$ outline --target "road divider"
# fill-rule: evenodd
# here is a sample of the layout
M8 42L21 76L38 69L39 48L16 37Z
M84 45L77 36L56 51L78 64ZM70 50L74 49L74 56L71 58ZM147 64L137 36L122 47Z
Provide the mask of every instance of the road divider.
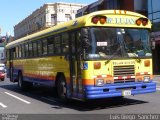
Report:
M7 92L4 93L12 97L14 97L14 98L19 100L27 104L32 104L30 102L23 99L12 94Z

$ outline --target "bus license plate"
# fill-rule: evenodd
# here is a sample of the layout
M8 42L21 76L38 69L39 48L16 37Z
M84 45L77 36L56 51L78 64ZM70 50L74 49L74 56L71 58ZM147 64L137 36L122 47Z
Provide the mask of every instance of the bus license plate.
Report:
M131 95L131 90L126 90L122 91L122 96L127 96Z

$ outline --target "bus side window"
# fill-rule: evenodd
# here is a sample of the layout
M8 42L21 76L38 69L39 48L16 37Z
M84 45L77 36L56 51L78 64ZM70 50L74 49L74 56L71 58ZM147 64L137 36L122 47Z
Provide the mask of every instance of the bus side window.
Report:
M19 49L19 58L23 57L22 56L22 48L21 50L22 46L20 44Z
M63 35L62 33L62 47L63 53L68 53L69 51L69 47L68 40L69 42L69 37L68 33L64 33Z
M9 49L7 49L6 53L6 57L8 61L9 59Z
M25 57L28 57L29 53L28 55L28 43L26 43L25 46Z
M75 54L76 50L75 52L75 41L76 43L75 38L75 33L72 33L71 36L71 42L72 40L71 44L72 50L72 54Z
M15 53L16 52L15 58L18 58L19 56L19 50L18 52L19 47L17 45L16 49Z
M60 36L59 34L58 36L56 36L54 40L55 46L55 52L56 54L60 54L61 52L61 44L59 43L61 43L60 39L61 41Z
M29 53L29 57L32 57L33 56L32 43L29 43L29 51L28 49Z
M13 47L11 51L13 52L13 57L15 60L16 56L16 48L14 46L14 49Z
M42 42L40 41L38 41L38 56L41 56L42 54Z
M76 37L77 41L77 52L79 57L80 57L79 54L80 56L81 50L81 41L80 36L81 38L80 31L77 31L77 36L76 34L77 39Z
M22 46L22 58L26 57L25 56L25 48L23 44Z
M33 45L33 56L36 57L37 55L37 42L34 42Z
M54 37L53 36L49 38L48 39L48 43L47 41L48 45L48 54L50 55L54 53Z
M43 39L42 42L43 55L47 55L47 39Z

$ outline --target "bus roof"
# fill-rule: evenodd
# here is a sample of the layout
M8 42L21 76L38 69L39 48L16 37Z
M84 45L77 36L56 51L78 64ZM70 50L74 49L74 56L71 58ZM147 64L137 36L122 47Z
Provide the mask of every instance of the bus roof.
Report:
M57 25L52 27L26 36L9 43L6 46L6 48L9 48L24 42L33 39L37 39L42 37L47 36L58 33L60 32L69 30L81 27L88 26L97 26L120 27L141 28L151 28L151 23L148 19L148 24L145 26L139 26L134 24L129 24L130 23L135 22L136 19L141 18L146 18L145 16L138 13L133 12L129 11L119 10L101 10L103 11L99 11L88 14L70 21L63 23ZM108 23L101 25L100 23L98 24L93 24L92 22L92 18L96 16L106 16L107 20ZM128 25L124 24L120 24L122 21L125 22L129 21L128 22ZM131 19L134 18L134 20ZM118 23L119 21L120 23Z

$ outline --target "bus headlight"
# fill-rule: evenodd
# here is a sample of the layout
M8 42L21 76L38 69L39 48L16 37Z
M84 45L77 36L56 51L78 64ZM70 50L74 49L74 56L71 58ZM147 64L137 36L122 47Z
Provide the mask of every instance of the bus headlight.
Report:
M99 86L103 86L104 84L104 80L102 79L96 79L96 84L94 85Z
M148 76L144 76L144 82L150 82L150 77Z

